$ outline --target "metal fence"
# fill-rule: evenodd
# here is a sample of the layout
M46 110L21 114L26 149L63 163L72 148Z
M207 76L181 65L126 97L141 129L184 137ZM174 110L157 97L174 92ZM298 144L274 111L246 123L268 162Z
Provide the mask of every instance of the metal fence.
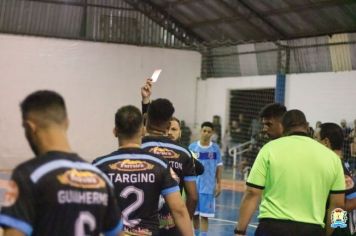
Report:
M118 43L175 48L189 48L166 29L132 7L123 0L0 0L0 32L6 33L31 35L75 39Z
M356 33L352 34L340 34L331 36L316 37L277 42L272 42L249 44L237 45L206 49L203 53L202 74L202 78L211 78L237 76L266 75L280 73L303 73L322 72L339 71L356 70Z

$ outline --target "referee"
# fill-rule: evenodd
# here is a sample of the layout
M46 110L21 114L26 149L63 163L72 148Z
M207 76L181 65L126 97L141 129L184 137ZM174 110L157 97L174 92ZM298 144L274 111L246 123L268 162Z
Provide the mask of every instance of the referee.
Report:
M344 208L344 195L345 187L344 176L341 161L333 151L307 136L308 126L304 113L299 110L290 110L283 116L282 123L285 136L269 142L260 150L247 181L247 187L242 200L239 215L238 223L235 229L235 235L245 235L248 224L261 199L259 217L259 224L254 235L261 236L294 236L304 235L317 236L325 235L325 227L328 236L332 233L329 222L325 225L324 221L326 201L330 200L327 219L330 220L330 213L334 208Z

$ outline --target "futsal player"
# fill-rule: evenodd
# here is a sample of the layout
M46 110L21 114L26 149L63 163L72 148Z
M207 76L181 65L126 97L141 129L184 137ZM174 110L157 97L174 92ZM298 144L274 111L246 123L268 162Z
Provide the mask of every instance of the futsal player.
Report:
M212 122L204 122L201 124L200 139L189 146L190 151L195 154L204 167L204 173L197 177L197 185L199 196L198 203L193 220L196 236L206 236L208 231L208 219L215 216L215 198L221 194L221 184L222 168L223 164L221 158L220 148L217 144L211 141L214 129Z
M71 150L67 137L68 119L64 100L58 93L51 91L38 91L27 96L21 104L22 120L26 138L35 155L35 157L17 166L13 172L11 179L12 185L12 198L8 198L1 210L0 219L0 224L4 229L4 236L40 235L53 236L69 236L98 235L102 233L106 235L118 235L122 228L119 217L120 213L113 192L112 184L100 170L85 161Z
M180 186L180 190L184 189L187 197L186 204L190 217L192 217L195 209L197 200L196 177L193 161L191 154L188 150L172 140L168 136L168 131L174 110L172 103L169 100L160 98L155 100L150 103L147 114L146 135L142 141L142 145L143 149L160 156L166 159L176 175L176 178ZM159 214L160 222L160 235L164 236L169 235L171 236L182 235L178 232L168 206L164 205Z
M118 139L119 149L105 156L98 158L94 161L94 165L106 173L114 185L120 209L122 209L124 228L124 232L129 235L139 235L156 236L159 232L158 208L159 196L162 195L171 212L178 229L182 235L193 235L189 214L181 197L178 185L171 175L171 169L168 162L164 159L141 149L141 142L143 126L143 121L141 113L138 108L131 106L124 106L118 110L115 116L115 123L114 134Z
M150 100L150 96L151 98L153 84L151 79L147 79L145 84L144 85L141 89L142 105L142 113L145 115L147 112L151 101ZM181 123L179 119L175 117L172 117L168 131L168 136L174 141L181 145L181 133L182 135L181 127ZM195 168L196 174L197 176L203 174L204 170L204 166L194 157L192 160Z

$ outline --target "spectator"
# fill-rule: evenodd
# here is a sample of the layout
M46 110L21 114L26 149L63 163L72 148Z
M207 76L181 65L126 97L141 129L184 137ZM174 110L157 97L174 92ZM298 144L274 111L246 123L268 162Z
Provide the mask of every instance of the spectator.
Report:
M229 150L230 146L232 143L230 133L231 125L228 125L228 126L225 130L222 141L222 148L224 159L224 165L227 166L231 166L232 164L232 158L229 154Z
M181 143L184 147L188 147L191 141L191 133L192 135L191 129L187 126L186 125L184 120L182 120L181 123L181 137L180 141Z
M261 123L257 120L259 119L253 118L251 122L251 124L249 130L250 139L252 140L256 140L258 135L260 134L261 130Z
M343 149L343 156L348 162L350 158L350 145L351 141L349 137L350 133L351 133L351 129L347 126L347 123L345 119L342 119L340 123L344 136Z
M239 121L236 120L232 120L231 122L231 126L229 128L228 133L230 137L230 141L229 148L230 148L239 144L240 143L239 140L241 136L242 130Z
M309 126L308 129L308 133L309 137L314 138L315 132L313 128L314 127Z
M228 145L226 151L225 158L226 156L226 161L230 163L231 161L231 166L233 162L234 164L234 157L230 156L229 150L232 148L236 148L237 153L236 160L238 165L241 164L242 156L240 153L242 150L240 146L241 142L242 132L243 132L241 126L240 127L240 122L236 120L232 120L231 123L231 125L227 131L226 136L226 137L228 141Z
M350 162L352 172L354 172L356 168L356 134L356 118L354 121L354 126L349 135L348 139L350 146L350 157L349 164Z
M354 121L354 126L349 135L349 136L351 139L352 141L352 138L356 137L356 118Z
M353 137L352 142L350 144L350 154L351 156L349 162L350 160L351 170L353 172L355 171L356 155L356 137Z
M282 129L285 136L270 142L263 146L258 155L247 181L247 187L240 206L240 216L234 235L245 235L248 224L261 199L259 215L259 224L254 235L274 236L325 235L324 220L326 202L329 196L330 202L327 217L327 236L333 232L329 225L331 209L344 208L344 198L345 184L341 161L335 153L314 140L307 136L308 125L304 113L298 110L289 110L282 118Z
M249 125L247 119L246 119L244 114L242 113L241 112L238 116L238 121L240 129L240 132L238 134L238 139L237 137L238 142L242 144L250 140L249 134L248 133L249 129Z
M322 123L321 121L317 121L315 127L314 133L313 137L316 138L318 135L320 131L320 127Z
M205 236L207 235L208 227L208 218L215 216L215 197L219 196L221 192L221 186L222 164L220 150L219 146L215 143L211 142L211 138L213 133L214 125L210 122L203 122L201 126L200 140L193 143L188 148L197 156L199 161L203 164L205 170L204 173L197 178L197 187L199 195L199 198L196 211L193 219L194 227L196 231L196 235Z
M219 146L220 148L221 146L221 129L220 116L216 115L213 116L214 133L212 139L212 141L216 142Z

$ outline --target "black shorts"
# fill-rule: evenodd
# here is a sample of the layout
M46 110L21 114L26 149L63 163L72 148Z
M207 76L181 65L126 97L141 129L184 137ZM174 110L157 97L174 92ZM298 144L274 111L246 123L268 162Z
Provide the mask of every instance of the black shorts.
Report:
M325 236L325 229L321 225L285 220L280 220L274 219L264 218L259 220L260 221L255 233L255 236L312 236Z

